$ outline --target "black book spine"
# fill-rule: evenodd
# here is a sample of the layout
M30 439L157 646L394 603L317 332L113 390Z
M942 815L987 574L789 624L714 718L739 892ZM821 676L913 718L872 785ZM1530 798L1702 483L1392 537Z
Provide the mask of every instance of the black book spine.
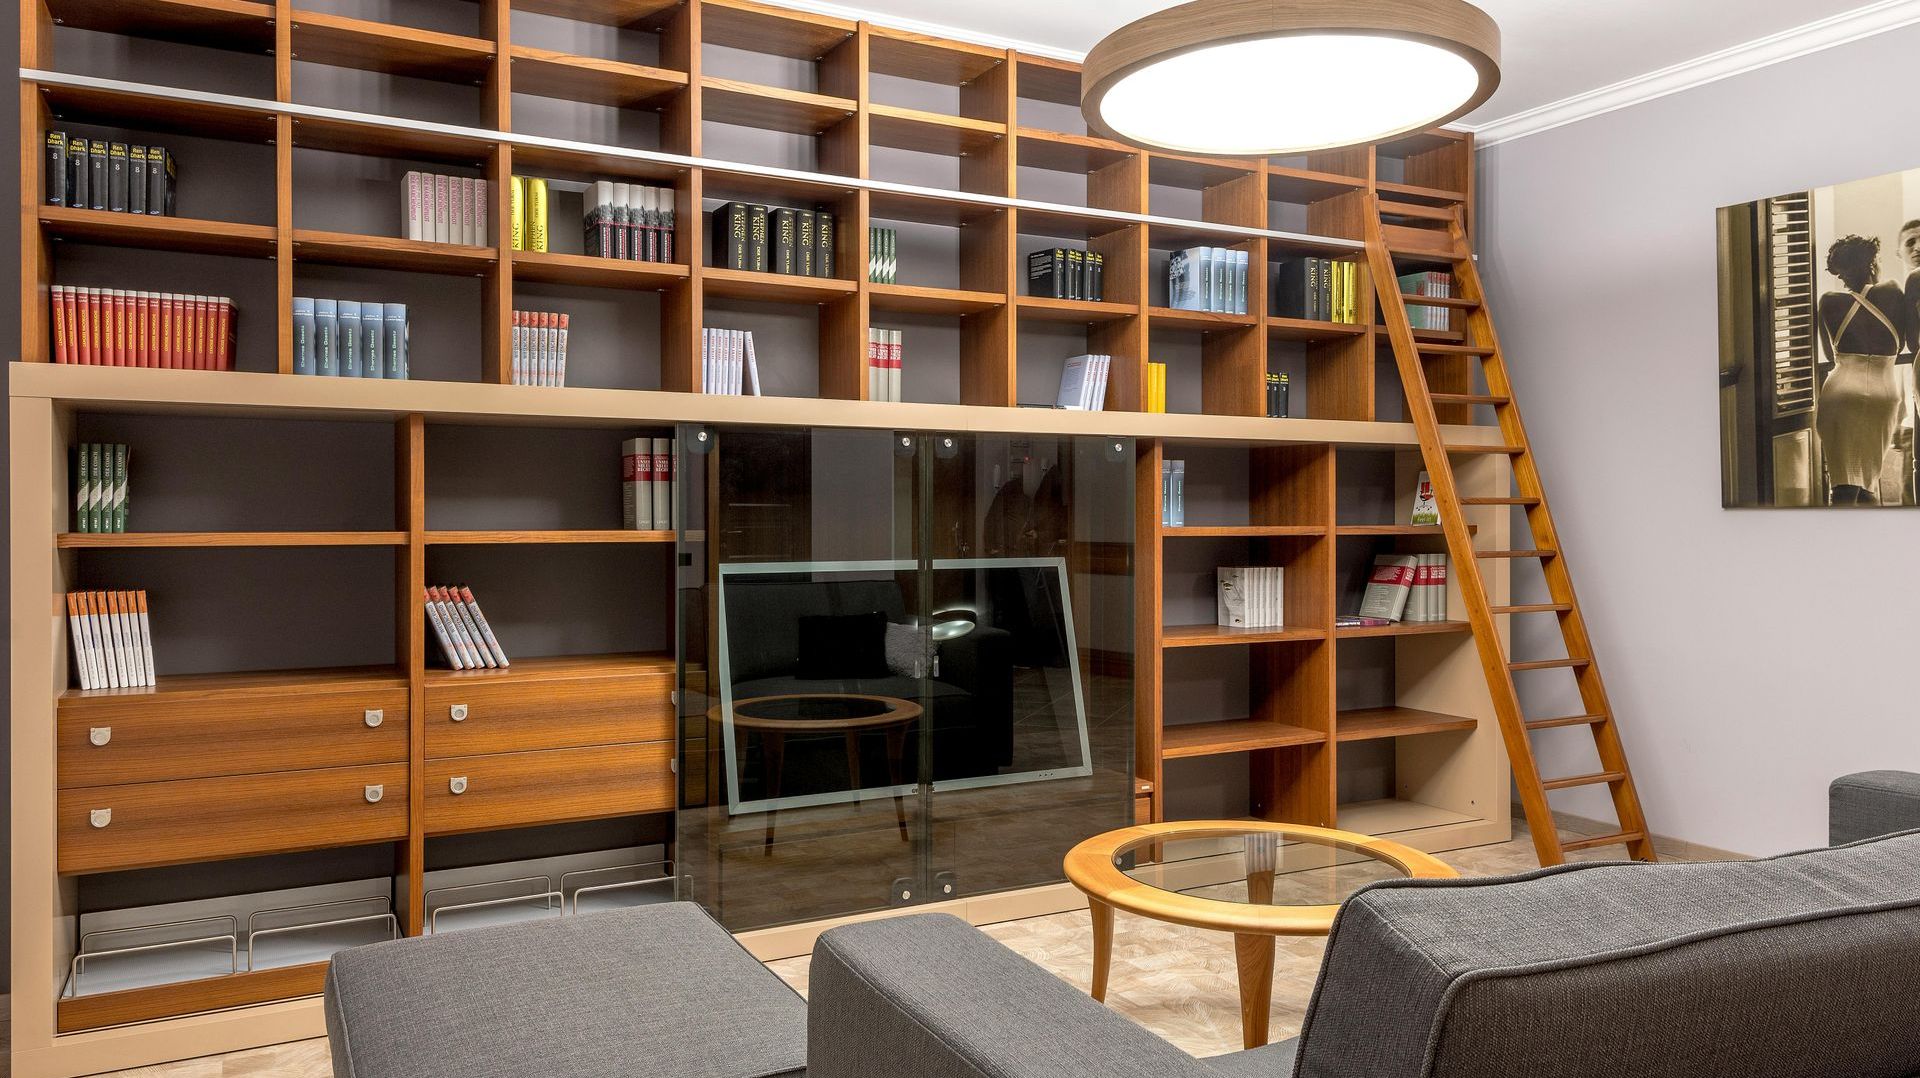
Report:
M1277 316L1303 319L1308 317L1305 301L1305 262L1299 259L1290 259L1280 263L1275 270L1273 293L1273 311Z
M1326 314L1321 304L1322 260L1316 257L1308 257L1303 260L1305 316L1308 320L1322 321L1326 320Z
M769 268L769 209L763 205L754 205L750 208L748 220L748 268L765 273Z
M66 158L67 137L64 132L48 131L46 138L46 165L44 202L53 205L65 205L67 196L68 168Z
M834 215L825 211L815 211L815 231L814 276L830 278L836 275L834 254L837 237L836 221Z
M797 270L796 241L797 243L797 213L791 209L781 208L772 211L772 220L770 270L775 273L792 274Z
M1056 266L1057 262L1055 249L1032 252L1028 257L1028 294L1036 297L1059 298L1056 289Z
M1104 302L1104 255L1097 253L1089 253L1088 257L1089 275L1089 299L1098 302Z
M1087 296L1085 286L1085 252L1079 249L1071 249L1066 252L1066 265L1067 269L1066 292L1068 299L1085 300Z
M114 212L127 212L130 159L128 144L115 142L110 144L108 166L108 189L107 210Z
M147 179L148 165L147 153L148 147L135 145L129 150L128 212L146 215L149 187Z
M80 138L69 138L67 144L67 157L68 180L66 189L68 206L72 208L89 208L90 166L88 140Z
M175 162L169 151L162 147L154 146L148 148L148 181L147 214L152 215L173 215Z
M797 227L795 248L796 252L796 271L800 276L815 276L816 216L812 210L796 210Z
M106 210L108 206L108 143L96 139L88 142L88 206L96 210Z
M1265 376L1266 418L1278 418L1279 382L1279 376L1269 371Z
M1281 376L1277 389L1277 405L1275 411L1275 418L1287 418L1290 414L1290 380L1285 376Z
M738 270L746 268L748 207L745 203L731 202L717 208L713 214L714 247L713 252L713 264L721 268Z

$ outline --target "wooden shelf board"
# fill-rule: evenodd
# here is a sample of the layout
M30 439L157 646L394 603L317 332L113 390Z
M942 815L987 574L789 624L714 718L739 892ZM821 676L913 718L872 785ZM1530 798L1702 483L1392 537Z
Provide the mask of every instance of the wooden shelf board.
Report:
M1096 212L1080 212L1072 208L1050 209L1022 207L1017 210L1016 225L1019 234L1079 240L1088 240L1139 226L1134 223L1101 216Z
M1147 311L1151 328L1203 331L1249 328L1254 326L1260 321L1256 315L1184 310L1165 307L1149 307Z
M1212 722L1164 726L1161 733L1162 757L1168 759L1204 756L1324 743L1326 734L1301 727L1252 719L1241 719Z
M1402 622L1379 626L1359 626L1337 627L1335 633L1338 638L1347 639L1459 633L1471 633L1471 623L1456 621L1436 622Z
M62 704L104 698L185 694L197 695L247 693L283 694L289 690L306 691L352 691L364 689L404 688L407 683L406 673L396 666L359 667L207 673L178 675L160 674L156 686L116 689L66 689L58 698Z
M851 21L793 10L747 0L713 0L702 5L702 36L704 43L753 52L805 60L817 60L856 34L857 26Z
M168 100L104 88L42 84L38 87L56 122L137 128L144 132L180 134L258 144L270 143L275 136L275 119L265 112L213 102Z
M660 109L688 86L685 73L654 67L575 55L524 45L511 46L512 92L570 101L632 109Z
M1249 176L1259 171L1260 166L1257 161L1225 158L1203 158L1171 153L1150 152L1146 155L1149 183L1153 185L1186 188L1200 190Z
M293 236L295 260L354 266L359 266L444 274L482 274L498 259L495 248L303 229L295 229Z
M857 289L856 283L848 280L706 267L702 272L707 294L712 296L755 301L824 303L854 295Z
M533 681L581 678L675 673L674 657L666 653L619 653L614 654L581 655L514 659L510 654L510 665L506 668L486 670L458 670L436 667L426 668L425 677L428 682L483 681Z
M1006 62L1006 51L972 43L935 38L913 32L877 26L870 26L868 68L873 73L952 86L964 86Z
M547 176L570 173L578 178L635 180L673 186L689 173L687 168L662 162L643 160L586 147L531 145L516 145L512 151L515 170L535 170Z
M1006 137L1005 124L881 104L871 104L869 110L869 138L873 145L924 153L951 156L969 156L983 152Z
M1268 316L1266 323L1269 338L1273 340L1291 341L1309 343L1360 337L1368 331L1364 325L1276 316Z
M1021 53L1016 55L1017 66L1017 92L1020 97L1057 104L1078 107L1080 102L1081 78L1081 66L1075 63L1050 57Z
M514 280L626 289L665 289L687 279L690 270L683 264L638 261L550 252L511 251L510 258Z
M802 205L810 203L823 203L831 205L851 200L857 193L857 187L824 179L811 179L796 177L722 173L710 170L704 173L704 197L709 200L728 201L762 201L777 205Z
M293 59L300 61L444 81L476 83L486 75L497 52L492 41L308 10L294 10L290 16Z
M1307 169L1298 169L1280 166L1268 166L1268 196L1271 201L1291 203L1310 203L1322 199L1365 189L1364 179Z
M963 315L977 313L1004 306L1007 298L1001 294L959 289L893 284L868 284L870 308L875 311Z
M318 995L323 990L328 962L315 963L251 971L190 981L171 983L57 1000L55 1029L64 1033L115 1026Z
M1141 309L1130 304L1057 299L1045 297L1020 296L1015 299L1020 316L1036 320L1086 324L1121 320L1139 315Z
M1372 836L1385 836L1434 827L1482 822L1481 818L1418 802L1393 799L1382 799L1369 801L1342 803L1336 807L1336 827Z
M1159 531L1163 538L1241 538L1310 537L1326 536L1328 529L1323 526L1311 525L1231 525L1227 526L1190 526L1164 527Z
M337 117L294 116L293 121L294 146L298 149L309 149L452 164L483 169L492 153L492 142L481 137L430 130L390 127ZM516 166L522 164L518 150L515 161Z
M1444 538L1444 529L1438 525L1382 524L1342 524L1336 526L1336 533L1341 536L1354 536L1427 537ZM1469 534L1477 532L1479 526L1469 523Z
M1465 202L1465 192L1386 181L1378 181L1376 185L1381 194L1403 200L1409 200L1437 204L1451 204Z
M1314 628L1288 627L1236 628L1216 625L1170 625L1162 628L1162 645L1166 648L1227 646L1324 640L1327 635L1325 630Z
M1390 157L1400 157L1461 144L1468 138L1467 134L1442 128L1435 128L1402 135L1378 144L1376 148L1380 155Z
M59 549L101 549L219 547L224 548L403 546L407 543L406 533L398 531L262 531L248 532L199 532L61 533L55 542Z
M38 215L44 232L60 239L102 243L120 246L260 258L272 257L276 250L276 232L272 226L41 205Z
M1015 154L1017 166L1079 174L1090 173L1135 156L1135 151L1125 145L1096 137L1047 131L1038 128L1020 127L1017 132Z
M806 135L817 135L852 118L858 106L852 100L825 95L712 77L703 77L701 84L703 121Z
M425 542L429 545L502 545L537 544L670 544L675 542L675 532L668 530L442 530L425 532Z
M685 0L509 0L512 10L548 15L573 21L640 29L657 29L684 5Z
M1339 711L1335 720L1336 739L1340 742L1367 740L1438 733L1451 733L1475 730L1479 724L1474 719L1404 707L1384 707Z
M242 0L52 0L48 5L53 21L62 26L128 36L187 42L197 45L251 52L271 52L274 40L274 4Z
M998 206L960 201L955 199L884 190L873 190L870 194L870 218L875 222L900 221L958 227L989 220L1007 211Z

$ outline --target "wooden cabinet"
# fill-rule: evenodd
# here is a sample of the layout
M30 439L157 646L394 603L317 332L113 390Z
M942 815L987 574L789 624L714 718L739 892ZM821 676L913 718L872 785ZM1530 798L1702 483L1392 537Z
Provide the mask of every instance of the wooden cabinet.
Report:
M425 830L429 835L444 834L671 810L674 806L673 744L667 740L641 744L559 749L429 760L425 777Z
M403 839L407 832L407 766L396 763L60 790L57 800L58 870L64 874L110 871Z
M425 694L425 749L428 759L673 739L672 668L663 661L661 669L642 673L501 681L448 679L429 682Z

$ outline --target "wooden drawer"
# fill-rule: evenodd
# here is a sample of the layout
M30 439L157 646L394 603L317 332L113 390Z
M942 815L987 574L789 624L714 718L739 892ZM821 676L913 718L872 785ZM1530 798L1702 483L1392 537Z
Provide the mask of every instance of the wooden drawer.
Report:
M58 870L64 874L99 872L404 839L407 832L407 765L392 764L60 790L57 798ZM378 801L370 801L369 787L379 787ZM108 813L96 827L95 812Z
M348 691L288 692L208 699L185 694L90 698L61 705L58 720L58 783L65 788L348 766L406 761L408 748L407 690L399 686Z
M673 673L668 671L602 676L486 681L475 679L428 683L425 694L425 750L430 759L599 745L673 740Z
M432 835L672 810L675 800L671 741L640 744L524 752L430 760L426 766L425 831Z

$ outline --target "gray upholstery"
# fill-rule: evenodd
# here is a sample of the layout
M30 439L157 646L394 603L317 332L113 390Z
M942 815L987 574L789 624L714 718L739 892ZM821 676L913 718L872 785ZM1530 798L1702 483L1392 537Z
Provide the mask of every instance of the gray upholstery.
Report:
M348 950L334 956L326 981L325 1010L336 1078L631 1078L648 1074L680 1078L802 1078L806 1024L804 1002L694 903L665 903L618 911L390 942Z
M1898 832L1920 829L1920 775L1902 771L1883 770L1847 775L1833 781L1829 791L1829 842L1835 846Z

